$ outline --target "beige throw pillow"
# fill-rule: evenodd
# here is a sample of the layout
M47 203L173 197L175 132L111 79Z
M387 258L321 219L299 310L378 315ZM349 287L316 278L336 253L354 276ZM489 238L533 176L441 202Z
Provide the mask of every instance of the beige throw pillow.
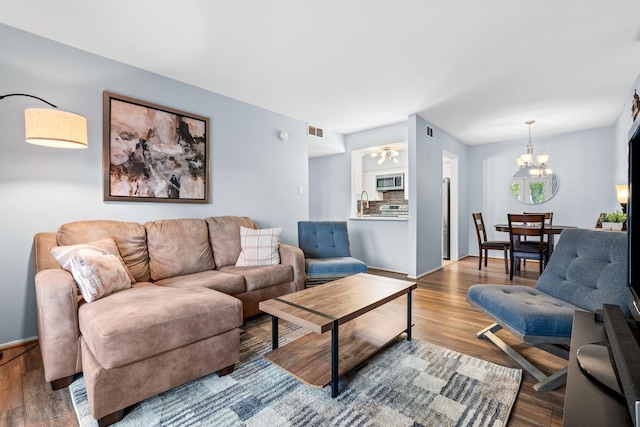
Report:
M71 265L70 261L72 256L103 255L114 255L120 260L131 282L135 282L134 278L129 271L120 255L117 245L114 238L110 236L108 236L90 243L54 247L49 249L49 251L59 263L65 271L71 272Z
M282 228L260 229L256 230L240 226L240 233L241 252L235 266L245 267L264 266L280 264L279 246L281 240Z
M89 303L117 291L131 287L131 281L122 262L115 255L110 254L106 255L101 255L71 256L70 260L71 272L85 301Z

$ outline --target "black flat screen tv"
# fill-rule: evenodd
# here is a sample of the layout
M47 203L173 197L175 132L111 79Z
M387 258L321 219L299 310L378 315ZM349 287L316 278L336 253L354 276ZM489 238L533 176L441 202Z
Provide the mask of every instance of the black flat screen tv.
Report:
M631 311L636 321L629 324L629 328L623 328L622 321L612 327L605 325L611 348L613 362L634 426L640 427L640 288L640 281L635 272L639 257L640 219L639 228L634 234L633 212L635 200L640 213L640 119L636 119L629 136L628 153L629 187L629 197L627 208L628 268L628 285L633 297Z
M628 148L629 192L629 198L627 206L628 260L628 285L634 297L632 311L636 320L640 321L640 280L636 277L634 270L634 264L638 262L640 247L637 242L640 237L640 231L634 233L632 215L633 217L634 199L637 201L640 213L640 118L638 118L635 123L630 132ZM636 187L632 186L635 181Z
M640 119L631 128L628 145L629 197L627 208L628 269L627 274L627 284L633 298L630 302L630 309L634 319L625 318L619 306L605 304L601 310L608 343L598 343L583 345L577 352L578 363L588 377L620 395L620 399L625 399L634 427L640 427L640 281L636 276L634 265L637 264L640 245L636 242L640 236L640 221L638 231L634 234L633 212L634 200L638 202L638 208L640 213L640 134Z

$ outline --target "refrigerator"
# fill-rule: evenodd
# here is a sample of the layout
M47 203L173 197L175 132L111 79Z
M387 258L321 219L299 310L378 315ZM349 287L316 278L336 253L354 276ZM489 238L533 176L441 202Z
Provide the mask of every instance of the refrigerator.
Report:
M442 204L443 210L442 214L443 222L443 259L448 260L450 259L450 190L450 178L443 178L442 183Z

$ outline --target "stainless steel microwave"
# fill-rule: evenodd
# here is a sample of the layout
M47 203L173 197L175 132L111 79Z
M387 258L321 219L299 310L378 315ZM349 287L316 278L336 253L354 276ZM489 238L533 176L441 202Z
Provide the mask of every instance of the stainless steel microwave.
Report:
M404 173L399 173L395 174L377 175L376 177L376 190L379 191L404 190Z

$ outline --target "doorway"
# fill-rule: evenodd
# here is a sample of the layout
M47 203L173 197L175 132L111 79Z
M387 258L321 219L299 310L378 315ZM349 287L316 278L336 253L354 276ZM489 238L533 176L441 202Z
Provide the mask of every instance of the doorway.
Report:
M441 189L443 210L442 219L443 230L442 239L442 252L443 266L450 262L459 260L459 248L458 244L459 224L459 205L458 201L459 187L459 159L457 155L443 150L442 155L442 191Z

